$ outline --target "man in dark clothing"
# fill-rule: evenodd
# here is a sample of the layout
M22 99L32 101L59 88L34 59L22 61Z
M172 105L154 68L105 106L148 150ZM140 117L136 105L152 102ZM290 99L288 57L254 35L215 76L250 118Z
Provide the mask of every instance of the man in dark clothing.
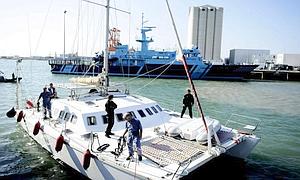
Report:
M48 118L46 117L47 111L47 109L49 113L49 117L52 118L51 111L51 94L48 90L47 92L47 88L45 87L44 86L43 91L40 95L38 99L38 104L39 102L39 101L42 97L43 101L44 113L44 119Z
M189 110L189 115L191 119L192 117L192 107L194 103L194 99L190 89L188 89L187 92L188 93L184 95L183 102L183 108L181 114L181 118L182 118L184 113L185 113L187 106Z
M53 98L57 98L57 93L55 87L54 88L53 83L50 83L50 88L49 86L48 90L51 94L51 100Z
M105 109L107 113L108 126L107 127L105 132L106 134L105 136L109 138L110 138L110 135L114 135L115 134L111 132L111 130L114 124L114 111L117 107L117 105L112 101L113 97L113 95L109 95L108 98L108 100L105 105Z

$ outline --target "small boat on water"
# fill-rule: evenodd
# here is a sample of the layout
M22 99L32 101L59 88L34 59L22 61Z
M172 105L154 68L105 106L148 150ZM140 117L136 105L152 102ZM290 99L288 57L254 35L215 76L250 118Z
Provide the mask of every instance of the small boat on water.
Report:
M245 159L260 140L254 133L260 121L253 124L246 124L230 120L228 124L224 125L214 118L204 115L192 80L187 72L201 117L191 119L185 115L182 119L179 113L164 108L157 102L142 96L130 94L129 90L119 85L109 83L108 74L104 68L101 75L94 77L73 79L74 85L60 86L70 89L70 95L65 98L52 99L52 117L44 119L44 112L31 100L26 100L27 108L13 108L7 113L7 117L14 117L27 134L49 152L54 159L67 165L83 175L91 179L179 179L187 176L197 169L218 156L224 154ZM123 115L129 113L140 121L143 127L143 136L141 140L143 155L142 159L135 158L127 160L129 151L126 145L126 139L122 136L125 129ZM110 95L114 95L114 102L119 106L115 111L115 123L113 127L114 135L109 138L105 136L105 130L108 123L105 105ZM108 66L108 56L104 56L104 67ZM84 94L79 94L77 89L87 88ZM233 128L229 124L234 124L241 127ZM238 115L232 115L238 118L246 118ZM183 62L186 67L185 57L183 55ZM109 9L109 0L107 0L107 8ZM107 10L107 17L109 17L109 10Z
M17 77L13 74L15 73L12 73L12 77L10 78L6 78L5 74L1 71L0 72L0 82L7 83L16 83L16 82L21 80L23 78L19 77Z

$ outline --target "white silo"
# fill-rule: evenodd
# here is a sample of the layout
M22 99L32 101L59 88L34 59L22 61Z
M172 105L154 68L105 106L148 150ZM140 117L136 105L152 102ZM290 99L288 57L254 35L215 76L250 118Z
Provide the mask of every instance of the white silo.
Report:
M189 47L193 46L197 46L199 48L202 55L206 60L220 60L221 48L222 33L223 13L223 8L219 7L210 6L209 4L204 6L196 7L190 7L189 15L188 32L188 45Z

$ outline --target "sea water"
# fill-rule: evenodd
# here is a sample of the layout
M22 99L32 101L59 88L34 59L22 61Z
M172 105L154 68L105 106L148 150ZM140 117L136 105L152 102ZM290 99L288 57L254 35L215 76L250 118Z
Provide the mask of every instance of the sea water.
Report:
M300 82L265 81L232 82L220 81L194 81L205 115L218 118L223 124L233 113L257 118L262 121L256 131L256 135L262 138L260 142L245 161L227 157L218 158L200 169L191 176L192 179L196 177L204 177L234 179L300 179ZM0 179L64 179L79 178L77 174L72 170L61 165L52 159L50 155L37 144L17 125L16 120L7 118L5 114L11 107L15 106L17 101L16 90L16 84L10 83L0 83ZM111 82L125 82L131 93L146 96L159 102L163 107L180 112L182 107L182 98L189 84L187 80L151 79L145 78L111 77ZM50 67L46 61L23 60L20 65L22 78L19 90L20 94L18 100L20 105L24 107L26 98L37 99L43 88L51 82L55 84L68 82L70 78L78 76L51 74ZM10 78L16 67L16 61L0 59L0 69ZM67 90L57 89L59 97L67 94ZM194 115L197 116L196 107L194 107Z

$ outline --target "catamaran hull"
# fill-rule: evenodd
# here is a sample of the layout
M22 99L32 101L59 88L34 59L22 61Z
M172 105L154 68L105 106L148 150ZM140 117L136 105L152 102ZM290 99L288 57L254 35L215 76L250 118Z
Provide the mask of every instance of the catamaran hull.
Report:
M243 138L245 139L241 142L237 142L236 141L237 145L227 150L226 153L227 155L243 159L245 159L251 152L258 143L260 140L261 139L255 136L249 135L247 135Z
M229 139L225 143L223 147L212 147L211 151L207 150L205 146L194 149L196 151L202 151L197 158L182 166L179 172L178 166L172 166L167 170L162 168L160 169L153 165L144 167L144 165L140 164L137 169L139 173L135 173L136 169L134 163L131 163L123 158L116 160L110 153L110 151L94 153L90 148L90 138L84 139L76 136L74 137L71 132L64 132L65 126L64 124L58 123L53 119L42 120L43 114L42 112L37 112L33 109L25 109L22 114L19 110L18 112L17 119L19 123L29 136L50 153L54 159L67 165L83 175L91 179L143 179L178 179L188 175L204 164L224 153L239 158L245 158L251 151L259 141L260 139L251 135L240 134L236 140ZM84 168L84 158L87 148L91 151L93 155L87 168ZM58 140L61 134L65 137L61 149L57 148ZM179 142L179 140L173 139L175 147L182 143L186 143L185 141ZM161 144L161 147L168 147L172 141L168 139L167 145ZM163 149L156 149L155 152L158 151L166 151ZM192 148L197 148L194 144ZM174 172L177 173L173 178ZM143 143L148 147L146 142ZM106 142L101 142L99 143L103 144ZM172 151L173 153L178 151Z
M53 158L59 162L63 162L65 164L69 166L83 175L91 179L100 179L111 180L116 179L133 180L134 174L121 169L116 168L117 166L114 167L105 162L100 160L96 157L91 158L90 165L86 171L83 167L83 163L84 155L86 149L82 147L71 147L72 142L66 143L67 139L65 139L65 142L62 147L61 151L57 152L55 151L56 141L57 137L59 137L60 133L51 128L47 123L42 124L41 129L38 134L34 136L33 133L35 124L34 124L29 121L24 122L23 120L19 123L29 136L33 139L41 146L50 153ZM145 179L145 177L134 177L137 179ZM25 120L30 118L26 117L25 116ZM33 118L38 118L37 116Z

